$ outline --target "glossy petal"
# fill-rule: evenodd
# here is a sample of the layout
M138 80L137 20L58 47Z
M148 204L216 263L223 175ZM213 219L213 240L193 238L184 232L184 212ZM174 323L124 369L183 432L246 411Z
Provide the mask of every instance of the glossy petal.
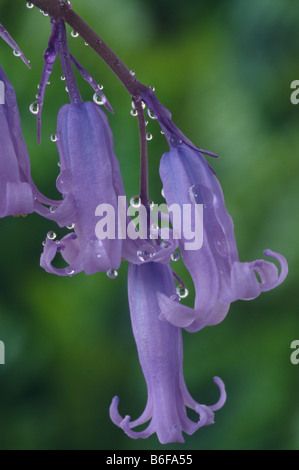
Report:
M196 331L208 325L216 324L223 320L228 312L230 304L233 300L255 298L262 291L274 288L284 280L287 272L287 263L283 256L277 255L282 267L282 274L278 277L276 266L272 263L260 260L252 263L240 263L235 240L233 222L226 209L221 187L215 175L202 155L183 144L163 155L160 166L160 173L166 200L168 205L179 204L182 212L185 204L190 205L194 208L196 204L203 204L203 243L201 249L189 250L185 249L185 244L188 240L183 236L179 243L183 260L192 277L196 292L194 310L160 296L161 315L176 326L184 327L190 331ZM255 277L254 270L259 273L263 280L260 285ZM191 230L195 232L194 217L191 221Z
M60 168L61 172L57 180L57 187L63 196L63 203L58 209L61 213L64 207L65 214L72 214L72 220L68 220L69 224L75 224L75 233L78 238L78 252L69 269L55 272L55 274L66 275L73 271L77 273L83 269L87 275L99 271L107 271L112 268L117 270L120 265L121 259L122 240L116 238L99 240L96 235L95 229L98 219L95 214L97 206L101 204L110 204L114 210L116 235L118 231L117 209L118 195L124 195L124 191L118 162L114 153L112 133L105 114L95 103L87 102L88 103L66 105L59 111L57 130L57 143L60 159ZM51 264L56 252L49 240L46 244L41 261L43 267L49 272L53 272ZM62 246L70 239L63 238ZM64 249L60 249L62 256Z
M14 89L0 66L0 80L4 83L5 93L5 103L0 106L0 137L1 141L0 158L0 174L2 193L0 204L0 217L11 215L26 214L30 213L34 211L50 219L54 218L50 210L46 205L59 207L61 201L55 201L47 198L40 193L33 182L31 176L31 168L30 161L26 145L22 135L21 123Z
M221 394L220 401L215 405L210 407L196 403L189 394L184 381L182 364L183 359L181 330L168 322L159 320L159 308L157 295L162 294L170 298L175 292L175 287L171 270L169 266L156 263L149 263L139 266L130 264L129 271L128 287L132 326L141 365L148 389L148 401L144 412L138 420L131 421L129 416L122 418L118 411L118 396L113 399L110 409L110 416L113 422L120 427L132 438L145 438L156 432L160 442L164 444L172 442L184 442L182 431L192 435L198 428L214 423L214 415L213 410L219 409L224 403L226 397L223 383L220 378L215 378L215 383L219 386ZM199 420L195 423L186 415L186 406L195 410L199 416ZM132 429L146 422L151 420L147 428L139 432Z

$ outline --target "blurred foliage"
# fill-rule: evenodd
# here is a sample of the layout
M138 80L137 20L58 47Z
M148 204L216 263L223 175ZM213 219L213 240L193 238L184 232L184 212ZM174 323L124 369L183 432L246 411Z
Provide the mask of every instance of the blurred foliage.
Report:
M288 258L290 273L284 285L250 302L235 302L223 323L194 334L184 334L184 364L186 381L191 392L198 401L208 404L217 399L217 391L211 377L218 374L226 382L228 396L227 405L216 414L216 424L187 437L185 445L160 446L155 435L146 440L131 440L109 420L108 409L113 395L120 395L120 413L137 417L146 403L146 390L131 331L126 289L126 262L113 282L101 273L90 276L82 274L67 279L50 276L39 267L41 244L48 230L56 229L52 223L33 215L24 218L9 218L1 220L0 311L0 338L6 344L6 366L0 366L0 449L299 449L299 408L298 403L299 367L290 363L290 342L299 338L298 301L299 264L298 233L299 108L290 103L290 83L299 77L299 6L292 0L184 0L73 0L73 6L146 85L155 85L158 98L171 110L175 122L195 144L220 154L222 158L211 162L223 187L228 210L232 214L241 261L247 261L262 257L266 247L282 253ZM54 181L58 174L56 145L49 140L55 130L57 111L68 100L59 63L55 64L45 102L41 145L37 146L35 118L29 111L29 105L35 99L50 29L49 22L36 8L28 10L24 0L1 0L0 19L31 61L32 71L27 70L5 43L1 42L1 63L17 92L24 133L32 161L32 173L39 188L50 196L58 196ZM116 113L109 117L128 196L139 193L139 143L136 120L130 116L130 98L108 68L81 40L70 37L70 50L105 88L106 93ZM160 156L168 149L155 121L148 125L155 138L149 143L151 197L158 203L162 202L158 169ZM84 100L92 99L92 91L78 75L78 81ZM181 275L190 280L180 262L175 265Z

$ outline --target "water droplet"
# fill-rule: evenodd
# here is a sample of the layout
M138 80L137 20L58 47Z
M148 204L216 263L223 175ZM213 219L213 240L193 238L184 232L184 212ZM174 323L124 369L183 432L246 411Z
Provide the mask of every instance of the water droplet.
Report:
M180 254L179 253L175 251L175 253L174 251L171 255L171 259L173 262L177 262L180 258Z
M32 9L34 6L34 4L30 2L27 2L26 4L27 8Z
M46 241L44 239L42 242L42 246L45 246L46 245Z
M52 134L50 138L51 141L53 142L57 142L58 138L57 140L57 135L56 134Z
M48 13L47 13L41 9L40 8L40 12L41 12L43 16L48 17L49 16Z
M153 91L155 91L155 87L153 86L150 87L151 91L155 92Z
M146 140L148 141L152 140L153 137L151 133L148 132L146 135Z
M193 185L189 190L189 194L190 198L193 203L202 204L204 205L204 208L209 208L213 207L213 195L211 191L208 187L201 185Z
M104 100L103 99L99 94L95 93L94 93L93 97L93 101L98 105L102 105L104 104Z
M54 231L49 231L47 234L47 239L51 240L55 240L57 235L56 234Z
M164 135L165 134L163 130L161 130L161 134Z
M21 53L20 51L14 50L13 49L13 53L16 57L20 57Z
M135 109L131 109L130 114L134 117L136 117L138 115L138 111Z
M153 257L156 253L156 252L155 248L151 245L144 245L137 251L137 255L140 261L141 260L143 262L147 261Z
M66 274L70 277L74 274L74 270L70 267L69 267L67 268L66 269Z
M150 227L151 232L155 234L158 232L159 228L158 224L156 223L152 223Z
M228 247L227 242L223 233L222 234L219 238L218 236L215 243L216 249L218 252L222 257L227 257L228 255Z
M75 38L76 38L80 35L79 34L77 31L73 30L72 32L71 30L71 36Z
M69 90L67 86L66 85L65 90L68 94L69 92Z
M189 293L187 288L185 286L181 286L181 285L177 287L176 290L177 295L181 298L185 298L187 297Z
M73 222L72 224L69 225L68 224L67 229L71 230L74 229L75 225Z
M108 278L111 279L115 279L118 275L118 271L114 269L109 269L106 274L107 274Z
M86 42L84 42L85 47L86 46L88 46L90 45Z
M130 74L131 76L135 76L135 71L134 70L130 70Z
M156 115L152 112L150 108L148 108L147 111L148 116L150 119L155 120L157 119Z
M58 176L56 182L57 189L63 194L67 193L71 188L72 186L72 178L70 170L63 170Z
M164 240L162 241L160 246L165 249L169 248L171 244L169 243L171 242L165 241Z
M62 81L65 81L65 76L62 76L60 77Z
M139 208L141 204L141 199L139 195L135 196L133 196L130 200L130 205L134 207L135 208Z
M34 101L34 102L30 104L29 109L32 114L38 114L39 108L38 102L36 101Z
M164 199L165 199L164 187L163 189L162 187L161 194Z
M52 206L49 208L49 209L52 214L55 212L56 208Z

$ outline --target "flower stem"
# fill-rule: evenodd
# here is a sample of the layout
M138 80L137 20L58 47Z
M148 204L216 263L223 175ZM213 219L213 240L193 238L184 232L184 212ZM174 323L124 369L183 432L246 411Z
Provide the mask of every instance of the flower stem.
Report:
M89 26L72 8L70 4L62 0L32 0L33 4L47 13L53 18L57 20L61 19L71 26L94 51L101 57L121 82L130 94L133 99L138 97L140 91L144 92L149 88L140 83L121 60L114 52Z
M134 101L134 105L137 112L138 124L139 128L140 144L140 194L141 204L148 208L149 200L148 170L148 155L147 151L146 130L146 125L145 118L141 101Z

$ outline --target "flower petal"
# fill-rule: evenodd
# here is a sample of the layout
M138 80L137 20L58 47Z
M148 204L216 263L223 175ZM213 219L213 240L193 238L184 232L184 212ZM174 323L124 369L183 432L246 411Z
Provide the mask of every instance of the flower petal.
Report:
M250 300L255 298L262 292L270 290L281 284L287 276L288 270L287 262L284 256L270 250L265 250L264 253L266 256L270 256L276 259L281 264L281 272L278 276L278 270L275 264L264 260L257 260L253 262L249 262L245 263L235 262L232 267L231 273L232 295L232 301L240 299L246 300ZM260 276L261 282L258 281L255 272Z

